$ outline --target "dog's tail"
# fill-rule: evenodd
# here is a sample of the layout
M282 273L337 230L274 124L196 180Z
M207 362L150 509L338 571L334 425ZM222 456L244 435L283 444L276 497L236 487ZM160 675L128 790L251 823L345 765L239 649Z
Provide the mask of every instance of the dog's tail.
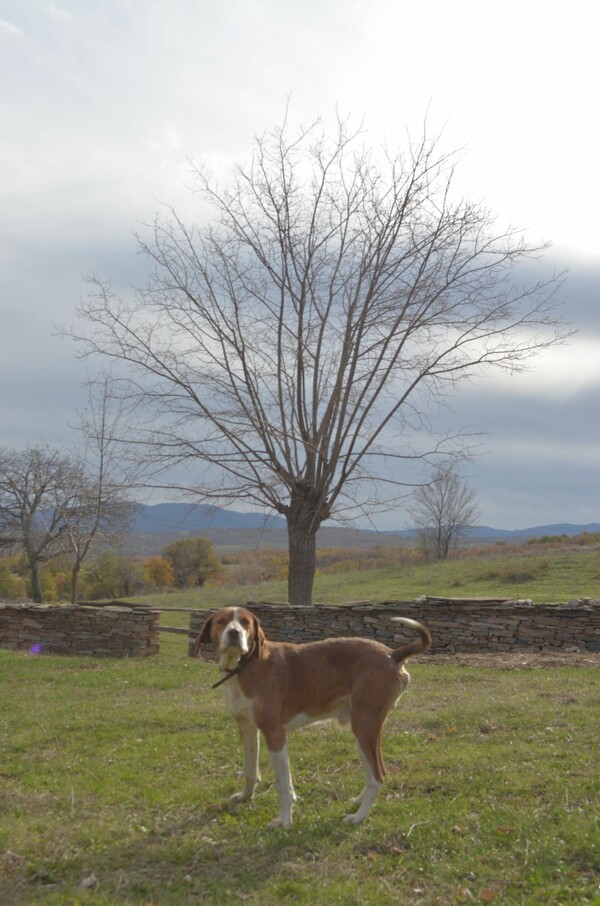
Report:
M393 617L393 622L400 623L414 630L419 634L419 638L414 641L392 651L391 656L396 662L401 663L410 656L422 653L428 650L432 643L432 637L430 631L425 625L409 618L401 617Z

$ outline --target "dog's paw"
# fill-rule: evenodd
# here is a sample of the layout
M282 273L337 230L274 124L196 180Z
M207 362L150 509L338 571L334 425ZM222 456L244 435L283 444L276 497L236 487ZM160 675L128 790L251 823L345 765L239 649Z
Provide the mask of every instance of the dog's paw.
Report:
M275 830L280 828L285 829L289 828L292 824L292 820L291 816L287 818L280 816L271 822L268 826L268 830Z
M241 803L249 801L252 797L253 794L243 791L238 793L234 794L230 797L230 802L233 804Z
M361 816L359 812L347 815L343 819L343 823L351 825L356 825L360 824L364 820L364 816Z

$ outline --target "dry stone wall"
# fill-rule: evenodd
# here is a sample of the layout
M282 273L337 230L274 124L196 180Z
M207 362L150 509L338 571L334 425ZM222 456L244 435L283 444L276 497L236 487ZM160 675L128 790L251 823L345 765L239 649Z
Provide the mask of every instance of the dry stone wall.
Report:
M133 656L143 657L157 654L159 649L159 612L145 609L118 608L102 609L85 606L29 605L0 605L0 647L4 648L29 651L33 653L108 656L118 657Z
M385 601L377 604L368 602L344 605L293 607L288 605L251 602L247 604L260 620L268 638L274 641L307 642L328 637L361 636L376 639L390 646L398 646L413 636L393 622L393 616L403 616L422 621L429 627L433 637L432 654L472 651L511 651L523 649L571 652L584 651L600 651L600 601L575 601L568 604L535 604L529 601L435 599L422 598L414 601ZM190 616L189 653L204 621L211 612L197 611Z

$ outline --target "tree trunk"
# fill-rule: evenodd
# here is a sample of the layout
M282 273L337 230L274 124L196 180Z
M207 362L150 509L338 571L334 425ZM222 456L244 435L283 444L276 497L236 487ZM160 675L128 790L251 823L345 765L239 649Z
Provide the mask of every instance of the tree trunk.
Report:
M288 601L293 606L310 606L312 602L312 590L316 566L316 538L319 527L330 515L330 504L325 500L306 483L299 482L292 492L289 506L285 510L288 532L289 558L288 583Z
M316 537L317 527L308 529L299 524L288 519L289 564L288 577L288 601L293 606L310 606L312 602L312 591L314 576L316 568Z
M40 565L39 560L35 559L30 561L31 578L32 594L33 603L43 603L43 598L40 571Z
M73 605L77 604L78 590L78 581L80 570L80 566L77 564L72 567L71 576L71 596L70 594L71 604Z

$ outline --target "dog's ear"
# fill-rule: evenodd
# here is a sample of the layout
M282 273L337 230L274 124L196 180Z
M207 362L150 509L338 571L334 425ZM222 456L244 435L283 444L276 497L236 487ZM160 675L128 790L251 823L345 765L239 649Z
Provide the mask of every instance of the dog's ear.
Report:
M253 615L253 627L255 642L253 653L253 656L259 659L262 657L263 646L266 641L266 637L264 632L257 617Z
M202 644L210 643L211 639L212 621L212 615L204 623L200 632L196 638L192 652L192 657L198 657L200 653L200 649Z

